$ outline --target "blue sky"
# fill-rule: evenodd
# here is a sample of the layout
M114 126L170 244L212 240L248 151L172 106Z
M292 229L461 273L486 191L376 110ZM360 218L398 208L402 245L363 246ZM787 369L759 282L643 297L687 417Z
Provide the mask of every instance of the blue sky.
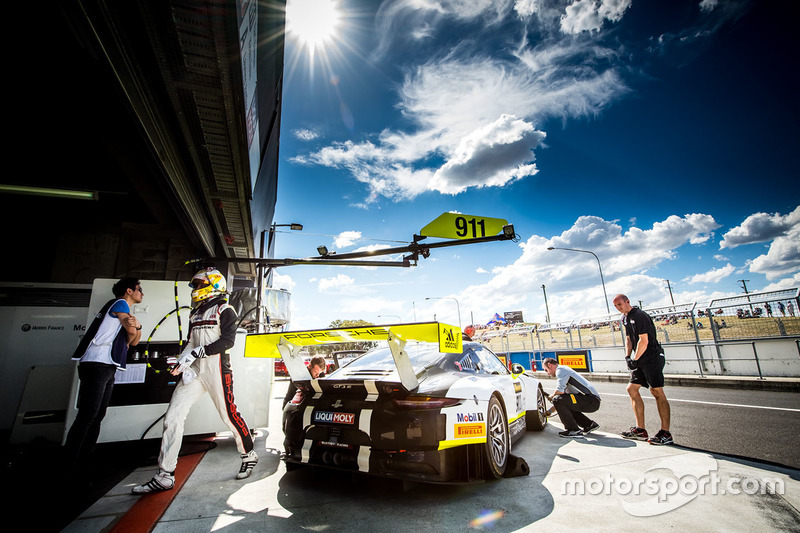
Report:
M274 285L293 292L292 329L324 327L334 319L361 319L376 323L436 319L455 324L485 323L496 313L521 310L527 322L545 321L544 284L552 321L594 317L607 313L597 262L590 254L546 249L550 246L590 250L600 258L609 299L621 291L646 307L669 304L668 279L676 303L707 303L711 298L741 294L741 278L750 292L800 286L800 189L795 154L800 143L797 62L799 48L788 2L723 1L556 0L398 0L382 3L363 0L289 0L276 223L302 222L303 232L277 228L275 257L310 257L322 243L337 253L399 245L444 211L508 219L520 240L438 249L411 268L291 266L277 269Z

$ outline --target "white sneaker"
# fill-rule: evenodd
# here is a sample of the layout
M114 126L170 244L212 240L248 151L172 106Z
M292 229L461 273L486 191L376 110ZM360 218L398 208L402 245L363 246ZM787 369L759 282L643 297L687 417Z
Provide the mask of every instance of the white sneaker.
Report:
M250 476L259 459L259 458L255 451L251 450L248 454L241 455L242 461L239 472L236 477L236 479L244 479Z
M144 484L135 486L132 489L132 493L137 494L144 494L152 492L158 492L172 489L175 484L175 479L173 473L159 471L151 480Z

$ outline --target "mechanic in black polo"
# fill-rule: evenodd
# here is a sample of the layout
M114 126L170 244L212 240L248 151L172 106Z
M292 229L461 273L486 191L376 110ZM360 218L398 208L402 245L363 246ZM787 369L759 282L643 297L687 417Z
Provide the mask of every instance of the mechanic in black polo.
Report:
M601 401L598 392L586 379L570 367L561 365L553 358L546 358L542 361L543 367L548 374L557 379L556 390L549 398L557 411L560 419L566 429L558 434L565 438L582 438L584 434L599 428L598 424L583 413L592 413L599 409Z
M673 439L670 430L670 405L663 390L664 382L663 369L665 365L664 351L657 339L656 327L649 315L637 307L632 306L627 296L619 293L613 300L614 305L623 315L622 321L626 334L626 362L631 373L627 390L632 402L636 425L622 435L625 439L644 440L656 445L673 444ZM652 395L655 399L661 423L661 430L653 437L649 437L645 427L645 408L640 392L641 387L649 388Z

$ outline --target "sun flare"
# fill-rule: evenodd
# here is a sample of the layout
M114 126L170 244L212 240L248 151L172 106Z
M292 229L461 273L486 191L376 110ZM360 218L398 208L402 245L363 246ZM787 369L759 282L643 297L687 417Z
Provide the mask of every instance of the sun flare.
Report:
M286 7L286 36L296 38L302 45L307 46L312 53L315 48L320 47L336 35L341 17L337 0L288 0Z

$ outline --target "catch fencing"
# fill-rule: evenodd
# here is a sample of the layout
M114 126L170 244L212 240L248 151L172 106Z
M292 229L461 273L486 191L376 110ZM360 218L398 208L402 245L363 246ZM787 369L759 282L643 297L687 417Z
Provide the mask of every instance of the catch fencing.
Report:
M800 376L800 288L753 293L727 298L716 299L703 306L691 303L643 309L654 321L658 339L664 348L668 366L673 373L789 376ZM619 314L542 324L521 324L500 329L478 330L474 338L499 354L538 354L586 350L591 351L592 371L624 371L624 353L626 339Z

